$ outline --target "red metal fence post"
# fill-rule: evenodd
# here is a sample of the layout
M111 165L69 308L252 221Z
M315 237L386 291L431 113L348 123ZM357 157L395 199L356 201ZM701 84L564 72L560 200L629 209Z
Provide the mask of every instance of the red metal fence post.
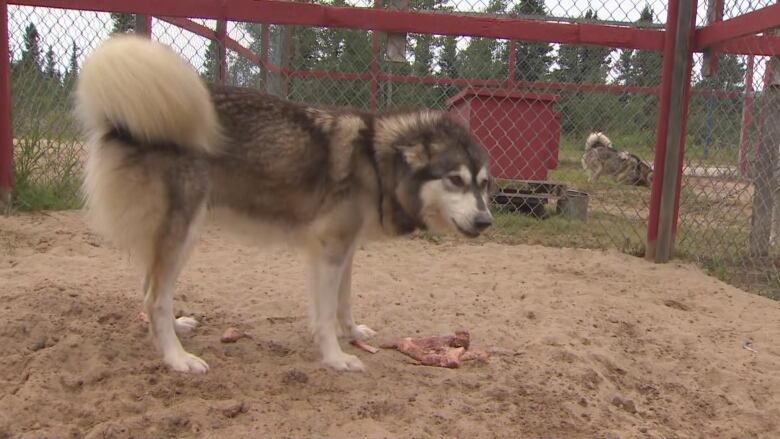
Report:
M13 180L13 146L12 125L10 71L9 33L8 22L8 3L4 0L0 0L0 209L5 210L10 209L11 203Z
M671 57L667 58L668 45L665 53L660 114L653 182L653 190L651 196L651 208L648 229L648 242L645 256L657 262L665 262L671 259L677 224L682 176L687 113L690 96L690 84L696 12L696 0L679 0L670 4L669 16L674 15L674 34ZM666 32L669 32L670 24L668 19ZM664 136L660 137L663 130Z
M649 260L655 260L658 225L666 152L666 140L668 129L670 105L670 96L674 59L674 54L677 18L678 18L680 0L669 0L665 32L662 71L662 79L656 136L653 181L652 185L648 223L645 257Z
M679 148L677 168L676 172L677 178L675 183L674 196L673 213L671 225L670 249L666 260L672 257L678 224L681 192L687 132L687 125L691 95L692 73L697 11L698 0L692 0L692 12L688 32L687 57L685 69L685 76L682 114L681 125L681 131L679 137ZM659 235L663 225L659 223Z

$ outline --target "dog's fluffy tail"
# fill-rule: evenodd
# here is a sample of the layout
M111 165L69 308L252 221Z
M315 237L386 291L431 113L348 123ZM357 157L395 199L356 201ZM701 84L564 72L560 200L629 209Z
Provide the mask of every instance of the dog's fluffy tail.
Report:
M219 123L208 90L195 71L188 63L167 46L138 36L126 35L112 38L100 46L85 62L79 76L76 94L76 108L82 123L91 135L104 135L114 131L130 136L134 141L150 145L161 144L172 144L206 153L215 153L219 144Z
M601 146L609 148L612 148L612 142L607 136L600 132L592 132L588 137L585 144L585 149L586 151L596 147Z

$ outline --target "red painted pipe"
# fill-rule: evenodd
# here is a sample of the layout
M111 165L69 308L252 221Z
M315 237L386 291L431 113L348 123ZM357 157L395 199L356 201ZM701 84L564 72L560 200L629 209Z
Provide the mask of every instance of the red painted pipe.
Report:
M10 62L8 16L8 9L6 0L0 0L0 202L10 202L11 191L13 184L13 146L12 125L10 73Z

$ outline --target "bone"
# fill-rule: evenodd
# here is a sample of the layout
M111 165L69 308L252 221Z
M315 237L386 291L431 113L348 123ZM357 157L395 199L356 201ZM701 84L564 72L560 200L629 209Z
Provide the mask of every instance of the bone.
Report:
M362 350L370 353L373 354L377 353L380 349L371 345L370 345L364 341L359 339L351 339L350 344Z

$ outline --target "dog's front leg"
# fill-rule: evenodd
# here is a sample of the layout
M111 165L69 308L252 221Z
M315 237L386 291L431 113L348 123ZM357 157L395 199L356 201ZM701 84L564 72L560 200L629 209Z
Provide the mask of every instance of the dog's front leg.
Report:
M340 284L337 316L344 335L349 336L361 340L365 340L374 336L376 332L368 326L354 323L351 308L351 277L352 265L354 254L354 248L348 254L342 275Z
M310 250L312 282L311 289L311 321L314 338L321 351L323 363L336 370L343 371L365 371L365 366L357 357L343 352L338 342L337 329L338 322L337 315L339 304L339 292L346 265L351 262L352 245L347 246L342 243L331 243L325 242Z

